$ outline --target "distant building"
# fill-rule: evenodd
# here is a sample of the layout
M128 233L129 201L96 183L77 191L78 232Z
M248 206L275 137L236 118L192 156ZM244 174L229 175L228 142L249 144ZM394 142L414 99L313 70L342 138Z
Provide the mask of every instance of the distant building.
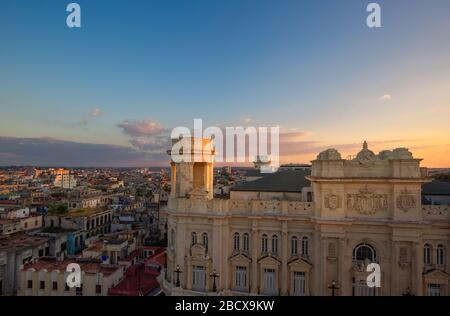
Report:
M106 296L109 288L113 287L120 282L123 277L123 269L118 265L106 265L97 260L89 259L68 259L63 261L52 258L41 258L37 262L25 264L19 274L18 296ZM81 271L81 287L68 288L66 281L69 272L65 271L70 263L76 263L80 265Z
M25 235L24 233L18 233L8 236L0 237L0 295L12 295L16 294L21 266L27 263L32 262L38 258L47 255L49 252L49 246L46 238Z
M57 187L65 189L71 189L75 188L77 184L77 180L76 180L74 175L67 169L58 169L54 172L55 174L54 186Z

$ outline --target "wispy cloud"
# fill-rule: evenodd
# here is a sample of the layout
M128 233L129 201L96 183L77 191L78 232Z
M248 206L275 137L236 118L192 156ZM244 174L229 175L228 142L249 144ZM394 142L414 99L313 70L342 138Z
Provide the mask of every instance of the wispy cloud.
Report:
M386 94L382 96L378 99L381 101L389 101L393 98L392 97L390 94Z
M98 117L102 115L103 113L101 109L97 107L93 108L89 113L89 116L92 117Z

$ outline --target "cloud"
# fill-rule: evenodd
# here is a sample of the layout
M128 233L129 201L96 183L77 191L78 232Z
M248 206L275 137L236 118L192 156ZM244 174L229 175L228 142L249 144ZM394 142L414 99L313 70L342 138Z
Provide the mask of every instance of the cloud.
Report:
M102 115L103 113L101 109L97 107L93 108L89 113L89 116L92 117L98 117Z
M145 136L152 136L159 135L165 132L168 132L161 123L153 120L133 121L126 120L121 123L116 125L122 129L123 133L134 137Z
M166 153L152 153L141 151L131 147L105 144L94 144L65 141L52 138L26 138L0 137L0 165L22 165L45 166L89 167L126 167L159 166L166 165L169 158Z
M393 98L392 97L390 94L386 94L382 96L378 99L381 101L389 101Z
M171 145L169 130L165 128L162 124L156 121L152 120L132 121L126 120L116 126L121 128L124 134L130 137L129 142L136 149L153 154L162 154L166 152L166 150L170 149Z

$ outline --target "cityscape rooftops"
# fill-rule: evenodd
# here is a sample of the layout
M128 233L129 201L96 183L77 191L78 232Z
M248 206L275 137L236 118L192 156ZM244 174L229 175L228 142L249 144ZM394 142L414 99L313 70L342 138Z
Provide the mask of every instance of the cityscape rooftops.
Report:
M48 240L47 238L35 236L31 236L21 232L20 232L5 236L0 236L0 250L11 249L18 249L41 245L41 244L45 244Z
M33 263L29 263L24 265L23 270L34 269L38 271L44 269L48 272L56 271L65 272L68 265L72 263L76 263L80 265L81 271L90 274L102 273L103 275L107 276L112 274L119 269L122 269L122 267L115 265L107 265L103 264L97 260L93 259L86 260L86 259L81 260L76 258L66 259L61 261L54 258L46 257L42 257L37 261Z

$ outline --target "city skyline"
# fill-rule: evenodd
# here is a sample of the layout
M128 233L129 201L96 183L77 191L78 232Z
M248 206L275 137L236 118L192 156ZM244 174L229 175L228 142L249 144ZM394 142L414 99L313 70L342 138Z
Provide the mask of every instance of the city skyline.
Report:
M365 139L374 151L406 146L428 167L450 167L450 127L447 122L450 112L450 39L449 2L436 0L431 7L420 1L378 1L382 9L382 29L369 29L365 23L367 1L328 1L314 2L284 1L282 5L273 1L213 1L133 2L127 5L122 1L78 1L82 11L82 29L69 29L65 24L65 2L7 1L0 3L0 11L8 13L0 22L0 36L4 44L0 50L0 107L2 111L0 122L0 165L122 166L126 167L168 165L169 131L176 126L192 127L193 118L203 118L206 126L281 126L281 162L309 163L325 148L335 147L346 157L358 152Z

